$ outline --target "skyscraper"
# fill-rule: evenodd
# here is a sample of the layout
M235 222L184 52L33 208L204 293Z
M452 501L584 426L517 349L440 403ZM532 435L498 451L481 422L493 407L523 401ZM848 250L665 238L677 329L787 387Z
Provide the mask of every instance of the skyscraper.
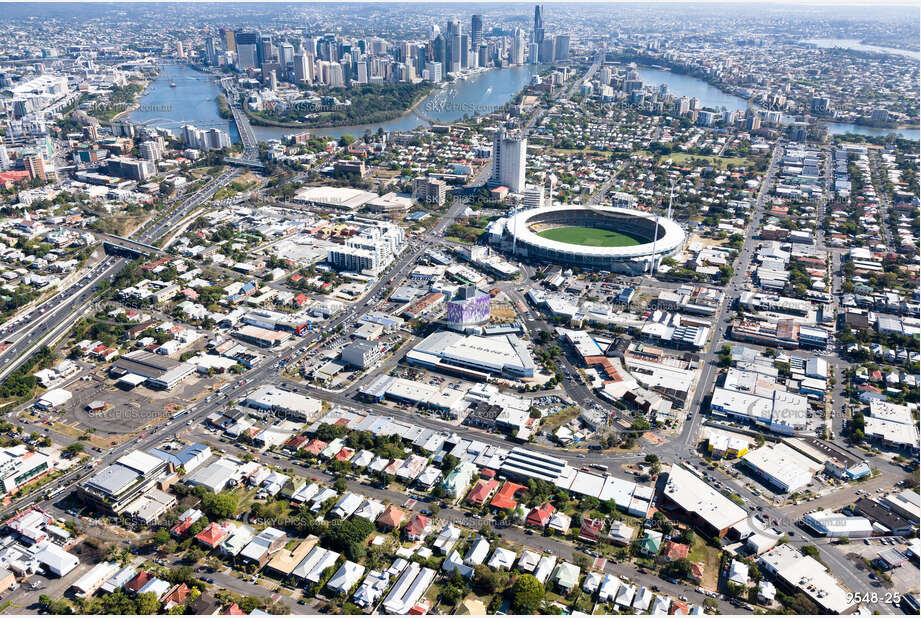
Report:
M357 82L361 84L366 84L369 80L368 63L365 61L359 61L357 64Z
M554 60L568 60L570 40L569 35L565 34L554 37Z
M506 186L511 192L520 193L525 189L525 177L527 140L519 131L510 131L505 127L499 127L494 138L492 153L492 174L489 182L489 186Z
M471 28L470 35L471 49L478 51L482 42L483 24L483 17L479 14L474 14L471 18Z
M539 60L543 63L550 63L554 61L554 40L551 38L545 38L539 45Z
M460 65L461 69L465 69L469 68L470 62L470 56L469 51L470 47L469 38L467 34L460 34Z
M219 40L214 37L208 37L205 42L206 56L208 64L212 65L212 66L217 64L217 60L219 44Z
M526 47L526 41L524 33L520 28L515 28L513 35L510 49L509 62L512 64L524 64L527 52Z
M461 25L458 19L452 19L447 22L447 27L445 35L445 68L447 73L456 73L460 70L461 62Z
M260 40L258 60L259 65L266 63L273 62L277 57L277 52L275 46L273 45L271 36L262 36Z
M221 34L223 39L224 45L225 50L229 52L236 52L235 34L234 31L228 28L221 28Z
M260 65L260 54L259 49L260 37L258 32L238 32L234 34L237 52L237 64L239 69L253 68Z
M544 39L544 29L542 15L543 11L541 5L535 5L534 20L534 26L532 35L533 41L540 46Z
M337 62L329 62L328 85L332 88L341 87L345 87L345 80L343 68L341 64Z
M313 57L306 52L302 50L294 55L293 66L294 64L294 79L297 84L311 84L313 81Z
M444 65L446 61L446 45L444 36L440 33L432 40L433 60Z
M294 46L288 42L284 42L278 47L279 55L279 61L285 71L288 65L293 64Z
M439 62L429 62L427 65L428 77L429 81L437 83L443 81L442 70L442 64Z

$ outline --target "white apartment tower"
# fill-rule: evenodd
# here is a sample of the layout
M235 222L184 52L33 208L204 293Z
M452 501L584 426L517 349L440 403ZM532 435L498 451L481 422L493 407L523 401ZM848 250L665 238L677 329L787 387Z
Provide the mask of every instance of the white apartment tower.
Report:
M525 179L527 140L519 131L510 131L504 127L500 127L494 138L492 153L492 174L489 182L490 186L506 186L511 192L520 193L525 189Z

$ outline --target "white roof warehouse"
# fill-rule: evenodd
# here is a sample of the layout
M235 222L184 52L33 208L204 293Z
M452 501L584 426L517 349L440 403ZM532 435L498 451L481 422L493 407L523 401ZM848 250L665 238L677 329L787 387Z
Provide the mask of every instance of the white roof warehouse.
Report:
M245 405L262 410L268 410L284 417L305 422L321 411L322 405L319 400L270 385L265 385L250 393L244 401Z

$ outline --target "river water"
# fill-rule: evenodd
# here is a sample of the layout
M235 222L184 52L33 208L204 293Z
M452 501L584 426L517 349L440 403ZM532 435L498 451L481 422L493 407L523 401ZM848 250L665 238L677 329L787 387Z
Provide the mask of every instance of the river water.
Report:
M863 44L858 39L809 39L801 42L823 48L840 48L853 50L857 51L879 53L903 56L915 59L921 59L921 52L873 45Z
M424 99L414 110L397 119L383 123L329 128L305 129L253 126L258 140L277 139L289 134L305 131L337 138L345 133L359 137L367 130L374 132L380 127L387 131L403 131L432 123L449 123L470 115L488 113L504 106L529 82L539 67L516 66L481 72L437 90ZM139 101L139 108L127 117L134 122L176 130L187 123L202 128L216 127L228 131L233 141L240 141L234 123L219 117L215 100L221 90L211 76L184 65L162 64L159 77L149 85ZM639 69L641 80L650 85L666 84L673 95L699 98L702 106L740 110L746 109L746 99L726 93L704 81L691 76L675 74L667 70L643 67ZM919 129L883 129L843 123L827 123L832 134L852 133L871 136L886 135L894 131L900 136L919 141Z
M230 134L232 141L240 141L234 122L220 117L215 99L220 92L220 88L209 74L203 73L183 64L160 64L160 75L150 83L138 102L138 109L127 116L129 120L149 126L169 129L175 133L184 125L190 124L202 129L216 128L226 131Z
M746 110L747 100L725 92L703 80L687 75L676 74L668 70L645 67L639 67L638 72L642 81L647 84L657 86L665 82L671 94L675 96L697 97L703 107L724 108L728 110ZM896 129L871 127L850 123L827 122L830 134L855 134L867 136L885 136L893 132L906 139L921 141L921 130L905 128Z
M473 74L465 80L459 80L434 91L419 103L414 110L396 119L382 123L325 128L299 129L258 126L253 127L258 140L276 139L288 134L306 130L313 134L328 135L337 138L347 133L359 138L367 130L375 133L380 127L387 131L408 131L423 125L454 122L468 115L474 116L496 111L507 104L529 82L538 69L531 66L514 66L501 69L494 69Z

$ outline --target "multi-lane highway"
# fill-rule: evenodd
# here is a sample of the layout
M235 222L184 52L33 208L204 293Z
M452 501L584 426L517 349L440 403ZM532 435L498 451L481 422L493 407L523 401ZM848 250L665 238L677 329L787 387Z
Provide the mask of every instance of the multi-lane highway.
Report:
M5 338L10 344L0 352L0 381L16 369L28 356L42 345L54 340L72 326L84 313L92 302L95 290L101 282L112 280L129 261L113 256L109 256L88 270L83 277L45 303L23 315L19 327ZM230 182L240 171L229 168L159 218L149 222L134 232L131 237L148 244L157 240L192 211L214 195L216 191Z

